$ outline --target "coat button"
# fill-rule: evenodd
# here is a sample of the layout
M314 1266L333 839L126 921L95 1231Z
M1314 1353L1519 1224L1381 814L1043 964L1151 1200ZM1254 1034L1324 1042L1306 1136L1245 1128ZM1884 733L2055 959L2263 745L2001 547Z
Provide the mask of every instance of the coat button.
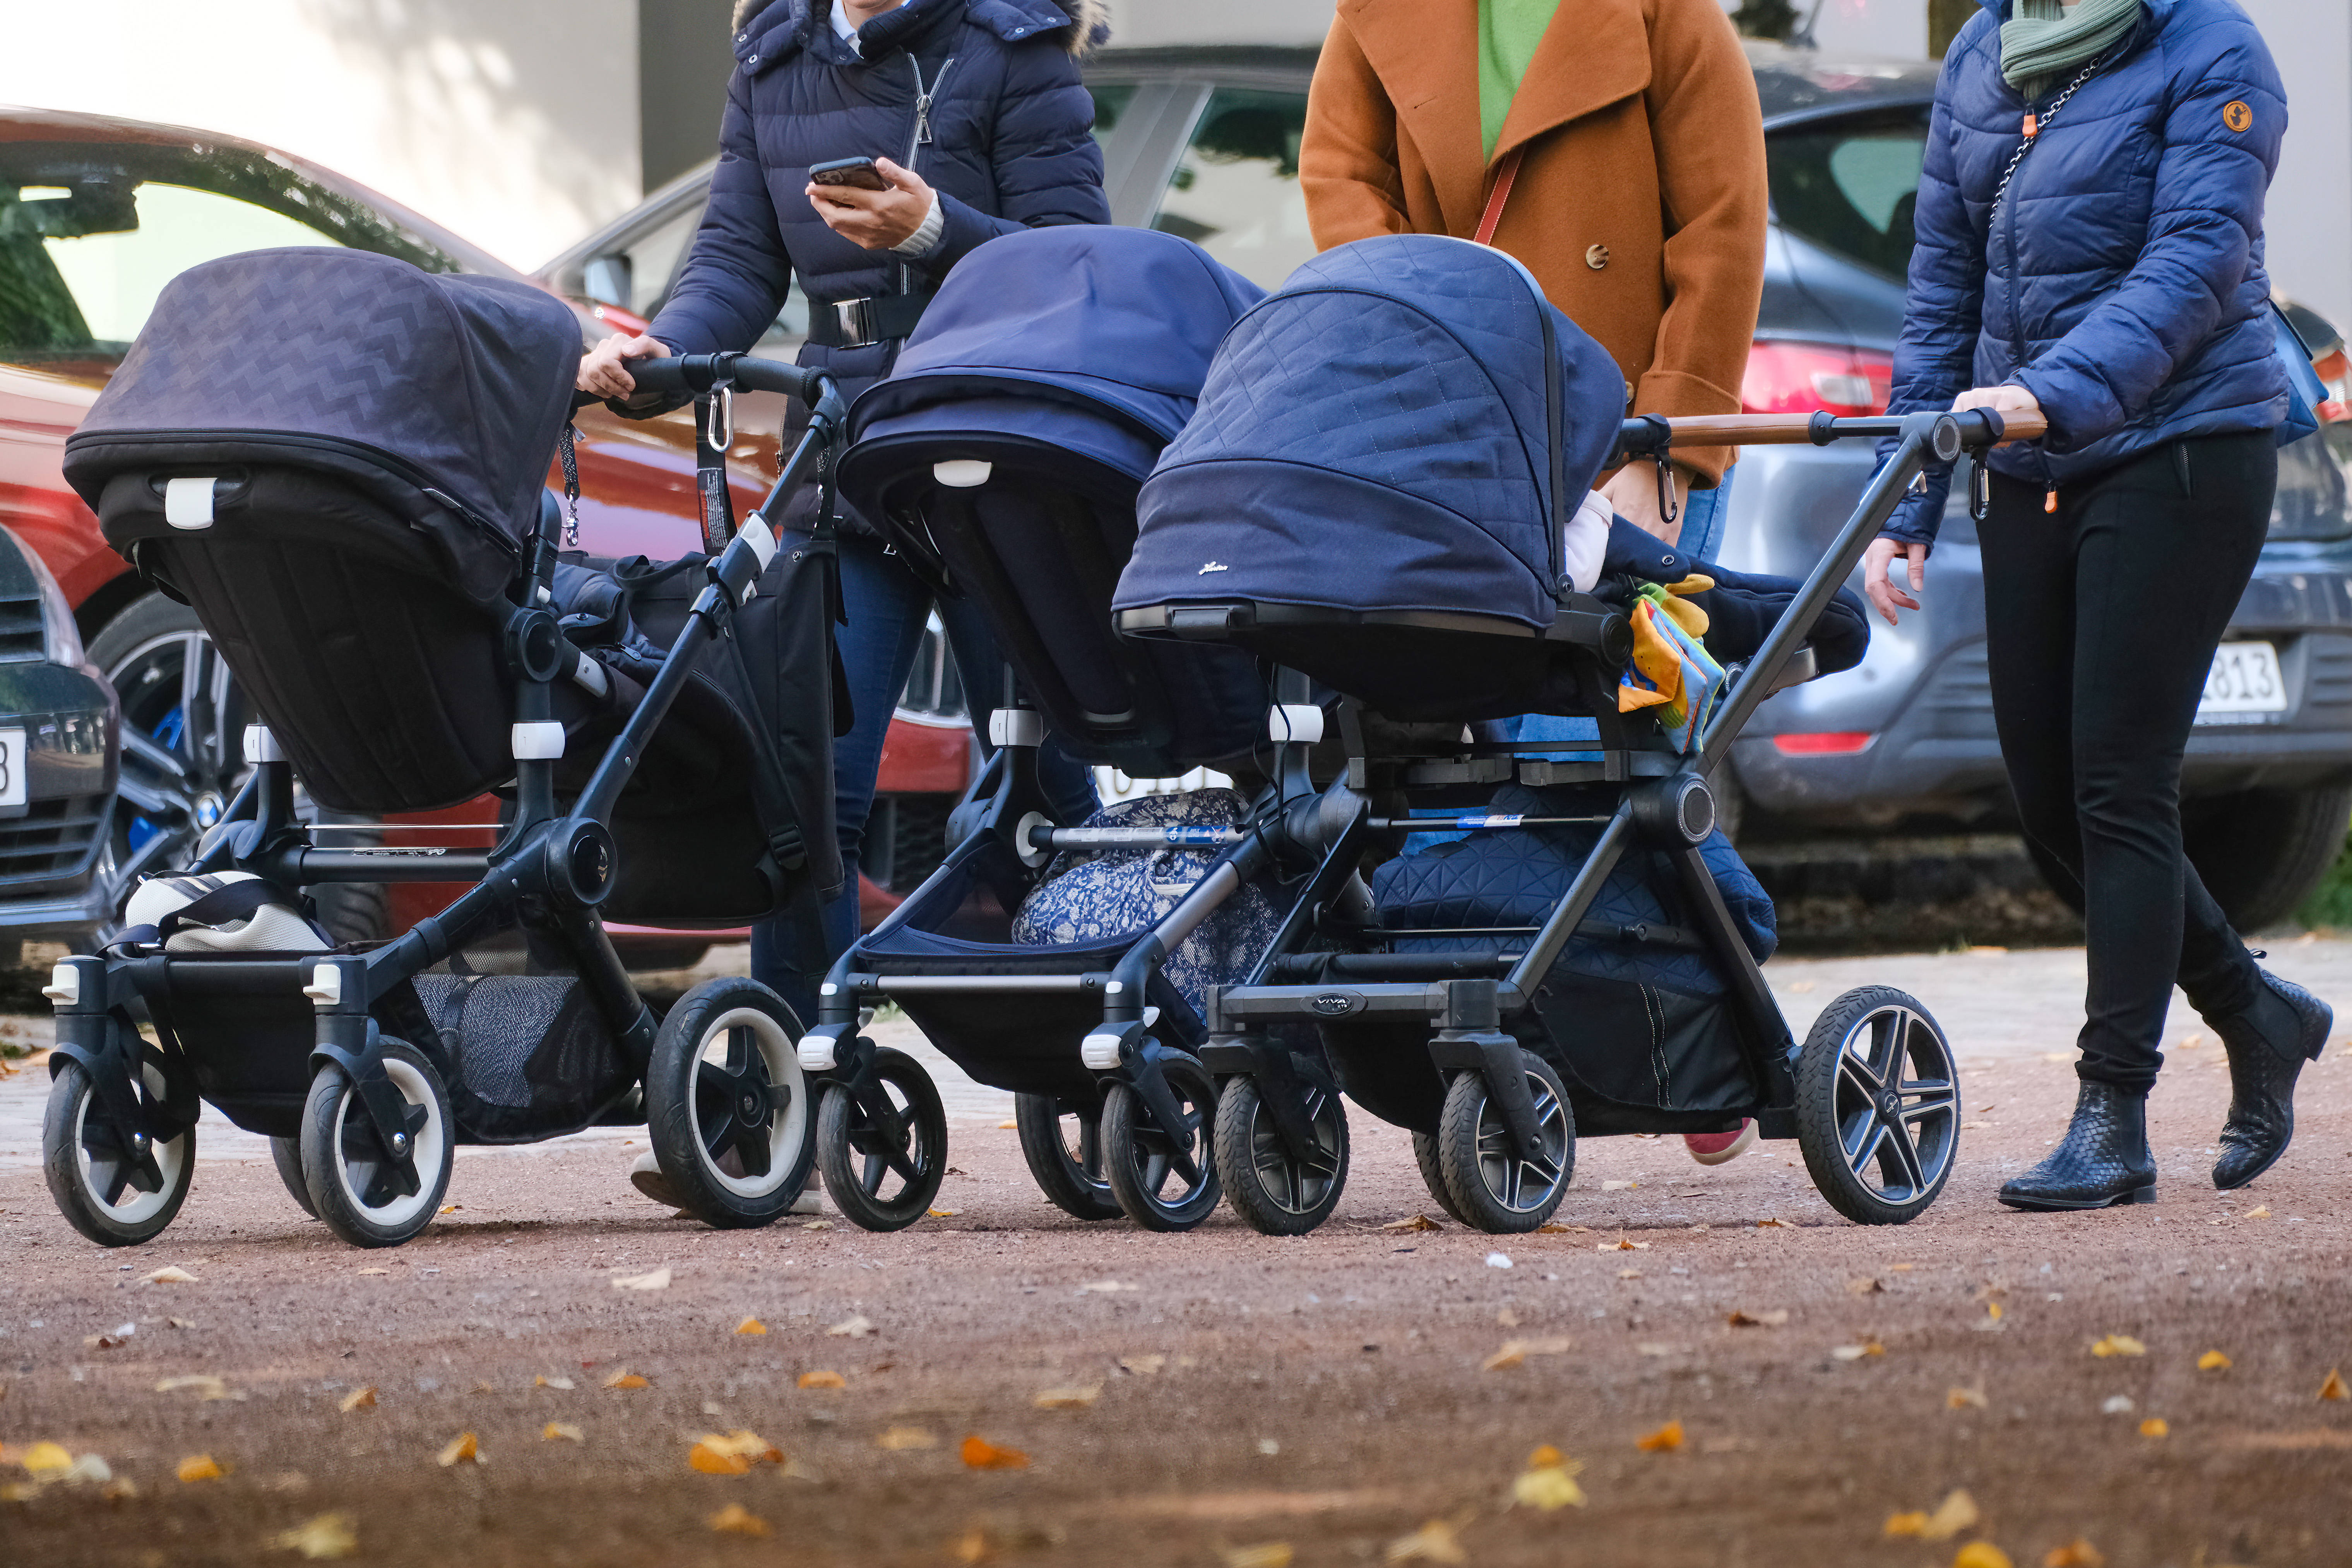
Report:
M1604 245L1596 243L1588 247L1584 258L1587 267L1596 271L1605 268L1610 259L1609 248Z
M761 57L756 53L748 57L746 62L747 66L755 68L760 64Z

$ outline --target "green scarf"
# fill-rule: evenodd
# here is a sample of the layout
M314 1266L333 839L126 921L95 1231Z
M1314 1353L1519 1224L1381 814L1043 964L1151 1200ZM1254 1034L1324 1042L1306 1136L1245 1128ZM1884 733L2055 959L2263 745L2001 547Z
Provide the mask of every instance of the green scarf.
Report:
M2015 0L2011 17L2000 27L2000 71L2007 81L2031 101L2058 84L2058 78L2090 63L2123 39L2141 17L2142 0L2082 0L2069 17L2057 0Z
M1486 157L1490 161L1519 84L1559 4L1559 0L1479 0L1479 105Z

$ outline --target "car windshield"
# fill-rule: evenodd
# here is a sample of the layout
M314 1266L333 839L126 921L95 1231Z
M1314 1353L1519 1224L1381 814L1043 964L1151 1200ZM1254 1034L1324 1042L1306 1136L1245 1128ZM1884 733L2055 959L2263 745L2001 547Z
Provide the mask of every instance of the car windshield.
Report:
M1307 109L1305 94L1219 86L1208 99L1151 225L1199 244L1220 261L1265 288L1276 287L1299 265L1316 254L1298 175L1298 153Z
M0 142L0 363L85 374L105 375L121 360L168 280L192 265L238 252L287 246L341 246L394 256L436 273L465 270L458 260L355 199L328 188L267 153L245 148L106 142Z
M1899 280L1906 276L1914 239L1914 215L1927 136L1927 110L1908 109L1796 127L1768 137L1769 184L1775 218L1782 227L1847 259Z

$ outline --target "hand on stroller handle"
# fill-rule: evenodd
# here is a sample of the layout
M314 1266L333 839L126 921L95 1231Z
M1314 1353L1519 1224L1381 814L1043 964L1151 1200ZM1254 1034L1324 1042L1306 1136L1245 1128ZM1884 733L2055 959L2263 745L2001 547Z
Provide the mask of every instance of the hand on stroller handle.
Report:
M631 360L627 368L638 397L674 400L707 393L724 381L739 391L779 393L814 406L833 383L824 371L737 353L717 353ZM605 400L594 393L576 392L572 406L577 408Z
M1746 414L1663 418L1653 415L1626 420L1620 447L1632 456L1655 456L1675 447L1816 444L1853 437L1877 438L1905 434L1905 415L1844 417L1817 412L1809 414ZM1953 414L1961 445L1973 449L2006 441L2038 439L2046 433L2046 421L2038 415L1976 409Z

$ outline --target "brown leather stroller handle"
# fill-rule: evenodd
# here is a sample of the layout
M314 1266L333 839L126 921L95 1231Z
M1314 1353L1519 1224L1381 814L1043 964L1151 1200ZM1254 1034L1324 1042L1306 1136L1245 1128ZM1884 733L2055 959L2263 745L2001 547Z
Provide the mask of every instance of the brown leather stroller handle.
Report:
M1666 420L1675 447L1787 444L1813 444L1816 440L1814 414L1741 414L1726 416L1676 417ZM2003 427L2003 440L2030 440L2041 437L2046 431L2046 422L2039 414L2006 413L2000 415ZM1837 433L1872 434L1864 421L1841 419L1836 422Z

